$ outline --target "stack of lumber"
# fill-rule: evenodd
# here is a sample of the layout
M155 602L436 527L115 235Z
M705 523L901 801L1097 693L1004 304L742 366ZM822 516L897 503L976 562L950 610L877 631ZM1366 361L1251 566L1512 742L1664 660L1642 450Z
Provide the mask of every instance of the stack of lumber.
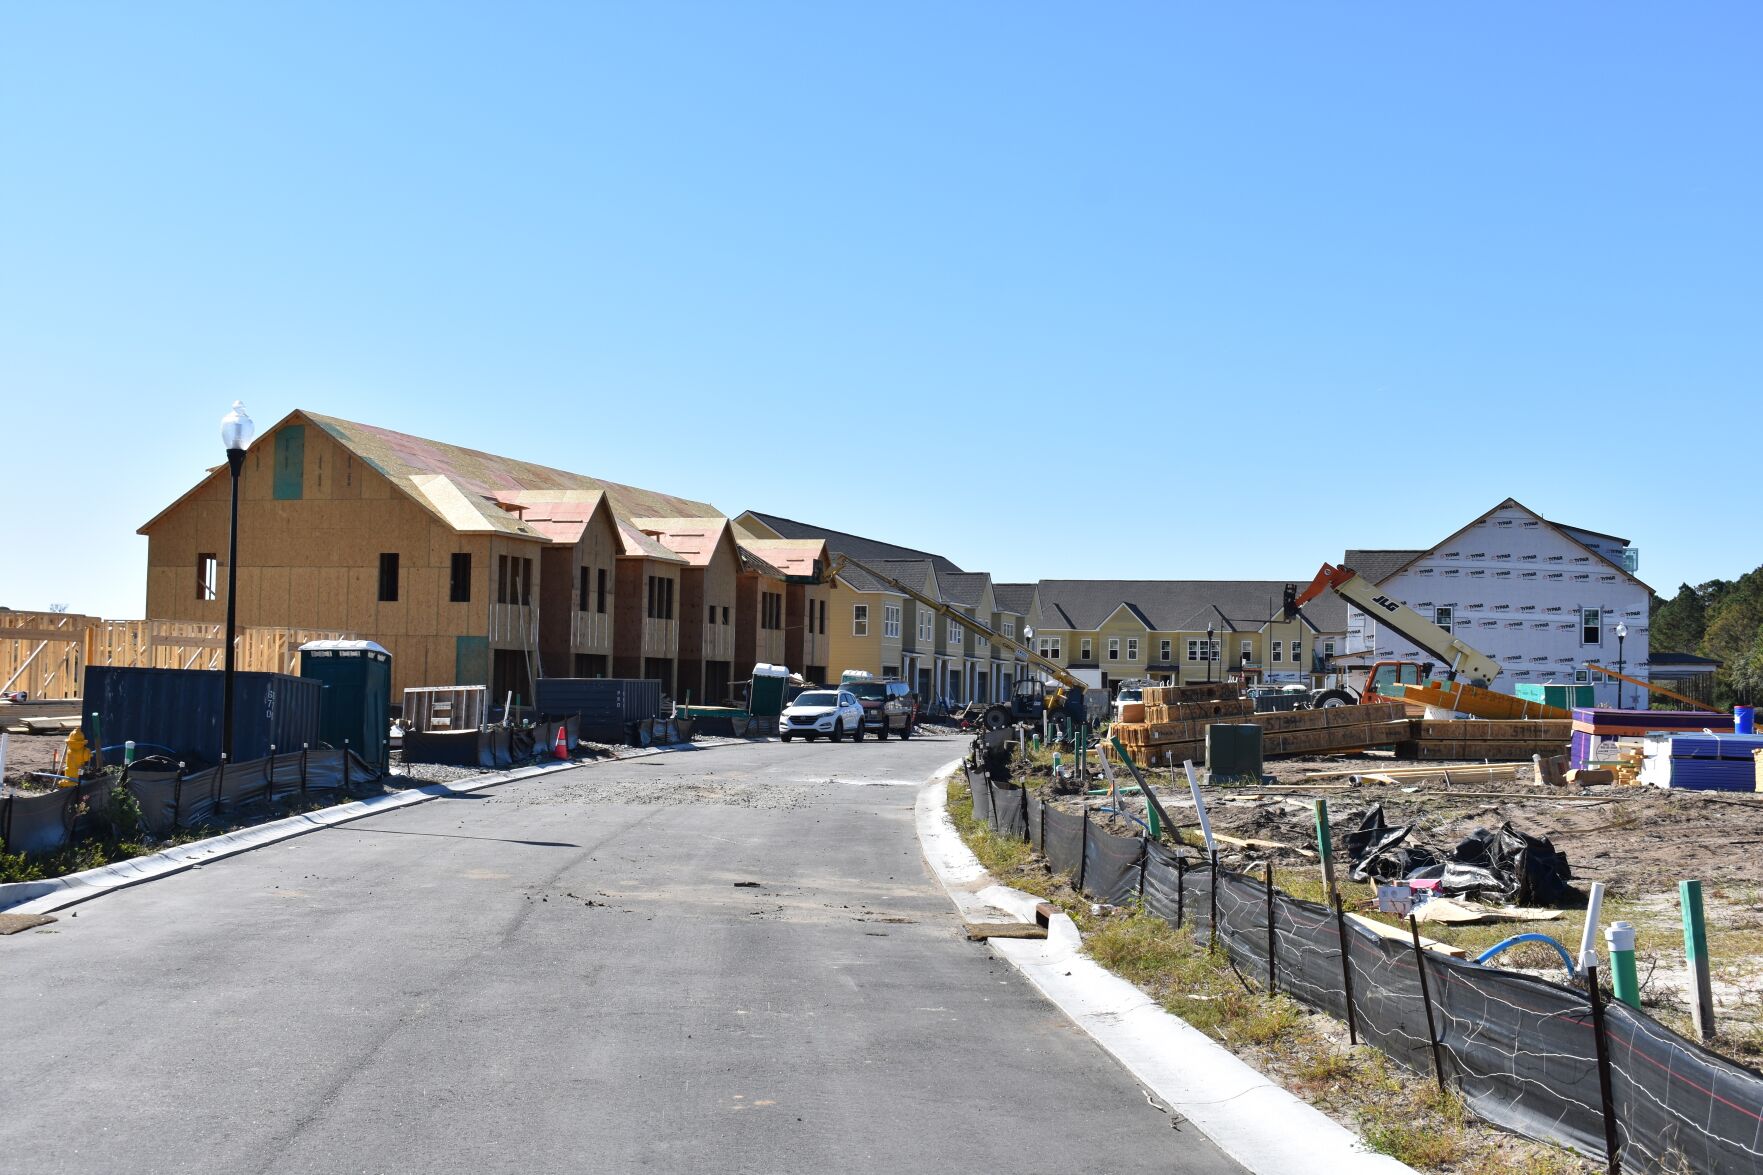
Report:
M1571 734L1571 720L1539 719L1490 720L1479 719L1417 719L1409 721L1410 737L1396 746L1397 757L1425 761L1458 760L1530 760L1534 755L1553 756L1565 753Z
M1147 687L1143 688L1141 700L1148 705L1181 705L1205 702L1236 701L1241 698L1241 687L1233 682L1221 682Z
M1613 766L1615 781L1619 786L1638 786L1645 757L1644 743L1638 746L1622 746L1618 752L1619 758Z
M1136 758L1159 765L1203 758L1206 727L1217 723L1245 723L1261 726L1263 756L1329 753L1392 744L1410 735L1404 707L1399 703L1378 704L1255 714L1246 700L1148 704L1147 712L1161 719L1142 723L1116 723L1110 730Z
M1481 719L1506 721L1530 719L1569 720L1574 716L1567 710L1493 690L1464 683L1434 681L1421 685L1397 685L1410 706L1465 713Z

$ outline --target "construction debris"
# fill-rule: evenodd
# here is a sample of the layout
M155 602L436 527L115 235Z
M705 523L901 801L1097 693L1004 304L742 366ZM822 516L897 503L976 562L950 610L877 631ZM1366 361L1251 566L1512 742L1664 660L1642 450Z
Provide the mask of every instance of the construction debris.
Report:
M1416 826L1389 827L1380 803L1371 806L1358 829L1344 837L1354 881L1437 881L1437 891L1449 895L1491 895L1521 906L1555 906L1569 898L1571 874L1566 857L1545 838L1534 837L1517 830L1508 820L1498 830L1478 829L1458 843L1448 856L1422 846L1403 847Z

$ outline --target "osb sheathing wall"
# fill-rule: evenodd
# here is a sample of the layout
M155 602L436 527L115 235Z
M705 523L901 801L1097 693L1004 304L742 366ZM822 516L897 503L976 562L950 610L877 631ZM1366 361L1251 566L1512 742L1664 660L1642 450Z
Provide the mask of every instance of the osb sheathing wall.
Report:
M749 572L740 576L736 588L737 599L735 637L735 657L744 670L755 664L787 664L783 628L767 629L762 626L762 595L771 594L779 597L778 612L782 617L784 584L782 580ZM787 667L799 672L804 667L798 663Z
M679 635L679 586L681 564L639 557L618 557L617 562L617 601L614 617L613 676L642 678L644 658L676 659ZM647 617L647 577L652 575L673 581L676 605L673 619Z
M730 679L743 678L751 666L734 666L737 601L736 582L739 560L732 535L725 529L706 566L680 568L679 645L678 689L682 695L689 689L695 698L708 698L704 668L706 662L730 662Z
M551 676L574 676L577 655L601 655L609 658L614 651L613 630L617 591L617 536L611 514L602 508L587 524L580 540L572 547L544 548L540 564L536 599L539 603L540 643L544 672ZM598 588L600 571L606 573L606 598L602 611ZM582 576L586 571L586 608L582 607Z
M299 500L274 500L272 478L276 429L258 440L247 454L240 486L238 622L242 625L346 630L383 644L393 656L393 692L409 686L457 683L458 636L490 638L496 552L536 559L542 544L456 531L410 499L317 428L305 428L303 478ZM147 615L156 619L225 622L229 480L223 468L149 528ZM449 601L450 557L457 551L472 555L470 601ZM399 600L379 601L379 555L395 551L400 557ZM216 599L197 599L197 555L211 553L219 559ZM531 629L510 614L488 647L521 648Z

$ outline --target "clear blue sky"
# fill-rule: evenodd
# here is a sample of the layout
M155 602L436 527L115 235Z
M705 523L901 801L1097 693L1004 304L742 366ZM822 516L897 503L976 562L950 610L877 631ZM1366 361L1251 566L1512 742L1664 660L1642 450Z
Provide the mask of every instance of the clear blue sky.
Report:
M1754 5L920 4L431 4L10 4L0 9L0 392L6 496L0 511L0 603L138 617L144 605L145 521L222 459L215 423L235 396L265 425L300 406L711 501L731 513L754 507L940 551L997 577L1307 577L1350 545L1430 545L1509 494L1553 518L1631 537L1655 588L1739 573L1760 563L1758 391L1763 384L1763 10Z

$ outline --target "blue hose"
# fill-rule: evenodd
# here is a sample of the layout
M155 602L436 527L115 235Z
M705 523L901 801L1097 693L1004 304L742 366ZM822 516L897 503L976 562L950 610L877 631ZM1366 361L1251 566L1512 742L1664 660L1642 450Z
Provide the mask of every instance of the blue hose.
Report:
M1560 955L1570 978L1578 978L1573 958L1568 951L1561 943L1550 936L1536 932L1525 932L1509 938L1489 948L1475 959L1476 964L1485 964L1492 958L1508 948L1523 942L1536 942L1545 943L1554 948Z
M1144 828L1149 832L1149 827L1145 822L1130 812L1109 807L1099 807L1094 810L1101 813L1116 814Z

